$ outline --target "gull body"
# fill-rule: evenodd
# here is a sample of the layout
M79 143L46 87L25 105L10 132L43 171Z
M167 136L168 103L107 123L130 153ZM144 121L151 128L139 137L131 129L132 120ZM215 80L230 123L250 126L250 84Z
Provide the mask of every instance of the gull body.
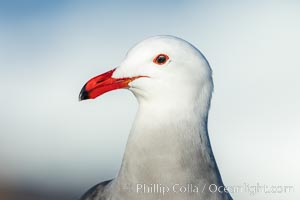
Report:
M139 103L138 110L129 135L121 167L115 179L98 184L89 190L81 199L86 200L100 200L104 199L121 200L155 200L159 199L174 200L178 199L183 200L231 200L230 194L225 190L210 144L207 127L208 115L213 88L212 71L207 61L200 51L192 45L184 40L173 36L155 36L147 39L134 46L127 54L123 62L117 68L90 80L83 88L80 94L80 100L91 99L111 90L121 88L126 88L133 92ZM213 191L216 187L221 191Z

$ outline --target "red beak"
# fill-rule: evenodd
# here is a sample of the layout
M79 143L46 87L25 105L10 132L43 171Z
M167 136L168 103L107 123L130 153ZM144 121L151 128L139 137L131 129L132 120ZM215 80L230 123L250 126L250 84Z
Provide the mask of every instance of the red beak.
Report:
M118 89L124 88L128 88L128 83L140 77L122 78L112 78L112 74L116 70L114 69L107 72L97 76L89 80L83 87L79 95L79 101L89 99L93 99L107 92Z

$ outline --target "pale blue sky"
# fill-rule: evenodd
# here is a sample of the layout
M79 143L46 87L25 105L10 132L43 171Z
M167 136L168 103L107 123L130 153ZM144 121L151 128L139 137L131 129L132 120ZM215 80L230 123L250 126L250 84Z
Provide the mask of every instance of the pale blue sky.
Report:
M183 38L198 47L207 58L214 72L215 89L209 121L209 130L212 144L224 181L226 185L256 184L279 185L294 185L296 188L294 193L272 195L261 193L251 196L246 193L232 194L238 199L295 199L300 197L299 184L299 143L300 83L299 79L300 69L299 49L300 45L300 4L295 1L268 1L237 2L179 1L127 1L122 3L115 1L9 1L0 3L0 75L2 96L0 100L0 157L3 162L0 167L0 181L15 184L29 183L46 188L60 188L82 192L91 185L114 176L119 168L127 137L138 104L131 93L125 90L112 92L94 101L78 102L77 97L82 86L89 78L116 66L121 62L129 48L139 41L152 35L165 34L175 35Z

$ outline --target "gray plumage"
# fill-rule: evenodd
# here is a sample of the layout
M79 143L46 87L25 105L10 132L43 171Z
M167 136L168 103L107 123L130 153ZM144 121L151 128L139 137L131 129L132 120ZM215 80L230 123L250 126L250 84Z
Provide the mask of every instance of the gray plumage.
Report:
M81 200L106 200L106 189L108 184L109 186L109 182L110 184L112 180L108 180L103 182L102 182L94 186L87 191L80 199Z

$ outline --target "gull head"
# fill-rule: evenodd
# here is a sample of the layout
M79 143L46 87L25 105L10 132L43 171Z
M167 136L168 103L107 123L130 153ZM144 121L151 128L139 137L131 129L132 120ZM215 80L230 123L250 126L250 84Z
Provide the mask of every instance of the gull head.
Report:
M130 49L123 60L118 67L91 79L83 86L79 96L79 100L93 99L109 91L123 88L130 89L139 101L163 101L180 103L185 97L193 99L203 98L204 95L210 100L211 93L213 88L212 75L211 69L206 59L198 49L186 41L177 37L171 36L155 36L146 39L140 42Z

